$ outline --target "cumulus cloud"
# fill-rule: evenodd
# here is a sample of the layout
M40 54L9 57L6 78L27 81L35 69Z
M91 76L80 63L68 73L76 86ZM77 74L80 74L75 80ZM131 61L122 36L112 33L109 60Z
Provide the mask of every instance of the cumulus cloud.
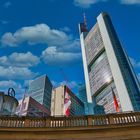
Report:
M15 82L15 81L10 80L6 81L7 80L3 81L0 81L0 89L7 89L11 87L16 88L21 88L21 85L20 84Z
M133 58L129 57L130 60L132 65L133 65L134 68L140 68L140 61L138 61Z
M53 29L51 29L48 25L44 24L38 24L34 26L24 27L18 30L14 33L8 32L4 34L1 38L1 44L4 46L16 47L25 42L31 45L38 44L38 43L47 44L49 46L58 46L62 47L64 46L65 48L70 45L73 41L75 41L72 37L72 35L69 35L64 32L64 31ZM71 46L74 47L76 46ZM66 28L65 29L66 31Z
M67 85L68 87L74 89L72 88L78 87L78 85L76 81L69 81L69 83L68 83L65 81L58 82L54 81L51 81L54 87L57 87L63 85Z
M51 47L49 47L42 52L42 58L46 64L53 65L68 65L74 63L78 63L81 59L81 53L65 52L57 50L57 47L53 46Z
M132 65L134 68L139 70L140 68L140 61L138 61L133 58L129 57L130 60ZM140 82L140 73L137 73L137 77Z
M2 91L6 93L8 92L8 89L12 87L12 89L13 87L16 93L16 97L18 98L21 98L23 96L24 90L24 89L21 84L12 80L3 80L5 81L0 81L0 91Z
M11 6L13 4L9 1L8 1L4 3L4 7L7 8Z
M65 81L63 81L58 84L63 85L67 85L68 87L73 89L74 88L78 86L78 85L76 81L71 81L68 83Z
M65 26L65 27L59 29L62 31L66 32L70 32L71 31L70 28Z
M140 82L140 73L139 74L138 72L137 77Z
M99 2L104 2L108 0L74 0L74 4L77 6L84 8L88 8L92 5Z
M110 1L112 0L74 0L74 4L77 6L84 8L89 8L94 4L101 2L105 2ZM140 0L117 0L118 3L125 4L129 5L140 4Z
M0 20L0 23L4 25L8 24L10 22L5 20Z
M0 57L0 65L5 66L9 66L24 67L29 67L36 66L39 62L40 61L38 57L34 55L30 52L24 53L17 53L15 52L8 56L4 56Z
M48 64L64 64L65 63L70 64L74 59L74 62L77 62L80 58L80 43L79 39L74 39L72 35L65 33L69 31L69 29L68 27L64 27L63 29L56 30L58 29L52 29L46 24L38 24L34 26L24 27L18 30L14 33L8 32L4 34L1 38L1 42L2 46L18 47L21 44L26 42L27 43L30 45L40 44L45 44L47 49L42 52L42 57L44 61ZM0 60L2 60L0 63L4 64L4 63L8 65L9 61L12 58L11 62L12 61L14 66L20 65L21 68L21 66L25 66L27 65L28 67L34 65L38 64L39 61L37 57L32 55L29 51L28 53L24 54L17 54L15 53L8 57L10 57L11 58L7 58L6 56L1 57ZM27 56L28 57L31 56L27 64L26 61ZM20 59L16 57L15 56L21 57L20 58ZM20 63L17 62L19 61ZM25 60L25 64L24 62Z
M16 67L11 67L13 66L6 67L0 66L0 78L5 79L30 79L36 76L37 74L38 73L33 73L30 69L26 68L22 67L24 68Z
M140 4L140 0L121 0L119 1L123 4L130 4L128 5L135 4Z

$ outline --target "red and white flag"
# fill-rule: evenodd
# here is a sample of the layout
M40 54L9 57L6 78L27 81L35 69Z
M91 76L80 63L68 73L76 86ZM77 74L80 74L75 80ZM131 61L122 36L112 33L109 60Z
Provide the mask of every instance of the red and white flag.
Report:
M114 104L116 112L119 112L119 107L116 96L112 87L111 88L113 96Z
M70 106L71 104L70 95L69 95L67 87L66 88L66 89L64 101L64 109L66 117L68 117L70 114Z

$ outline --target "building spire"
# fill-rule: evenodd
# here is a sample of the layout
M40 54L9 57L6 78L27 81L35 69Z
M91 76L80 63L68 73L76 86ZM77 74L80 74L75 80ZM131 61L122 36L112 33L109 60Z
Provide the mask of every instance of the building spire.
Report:
M84 24L87 29L87 24L86 15L87 14L83 13L84 20Z
M79 28L80 34L83 32L88 32L87 26L87 22L85 13L83 13L84 20L85 21L79 24Z

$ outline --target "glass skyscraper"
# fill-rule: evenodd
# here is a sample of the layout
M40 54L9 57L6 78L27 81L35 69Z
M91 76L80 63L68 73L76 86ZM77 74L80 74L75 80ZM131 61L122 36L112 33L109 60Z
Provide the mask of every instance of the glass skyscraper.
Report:
M79 99L84 103L88 101L87 100L86 89L85 84L79 84L78 86L79 96L78 94Z
M87 99L86 88L85 84L79 84L78 89L79 92L78 97L84 104L85 114L88 114L88 106Z
M51 99L52 87L53 87L51 82L47 76L48 75L44 75L40 77L39 77L31 82L29 86L29 92L28 90L29 96L30 96L38 102L43 105L50 111L51 105Z
M93 114L94 112L93 108L96 106L103 106L105 113L112 113L116 112L114 101L114 94L118 104L119 112L130 111L140 111L140 92L139 83L135 74L132 67L128 57L125 51L122 47L120 42L118 38L109 16L106 12L102 12L97 18L97 22L89 32L84 23L80 23L79 27L80 31L80 36L82 52L83 61L85 78L87 94L87 101L92 104L89 114Z

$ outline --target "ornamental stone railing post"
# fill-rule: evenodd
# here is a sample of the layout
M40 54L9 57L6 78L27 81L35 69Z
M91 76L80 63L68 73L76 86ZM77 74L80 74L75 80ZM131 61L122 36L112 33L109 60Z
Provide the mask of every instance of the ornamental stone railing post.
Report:
M113 115L110 115L108 116L109 124L114 124L114 119Z
M93 126L93 116L87 116L88 126Z
M30 127L30 121L31 121L29 117L24 117L24 127Z
M51 127L51 118L49 117L46 118L46 123L45 127Z

